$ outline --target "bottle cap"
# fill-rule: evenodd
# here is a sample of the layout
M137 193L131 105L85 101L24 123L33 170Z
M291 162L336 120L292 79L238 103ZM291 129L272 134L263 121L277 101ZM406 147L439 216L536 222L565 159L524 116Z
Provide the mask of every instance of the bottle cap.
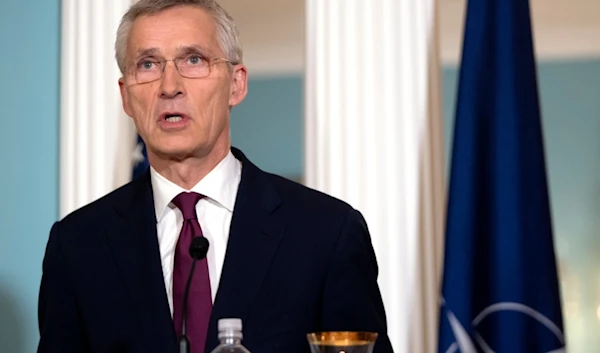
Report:
M218 321L218 331L234 330L235 331L242 331L242 320L238 318L223 318Z

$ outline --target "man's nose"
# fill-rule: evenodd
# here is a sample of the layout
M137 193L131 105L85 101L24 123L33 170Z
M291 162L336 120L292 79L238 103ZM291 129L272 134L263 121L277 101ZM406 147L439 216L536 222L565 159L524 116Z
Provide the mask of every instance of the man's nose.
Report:
M184 95L183 78L178 71L173 61L169 61L165 63L162 74L161 81L160 94L161 98L173 98L179 95Z

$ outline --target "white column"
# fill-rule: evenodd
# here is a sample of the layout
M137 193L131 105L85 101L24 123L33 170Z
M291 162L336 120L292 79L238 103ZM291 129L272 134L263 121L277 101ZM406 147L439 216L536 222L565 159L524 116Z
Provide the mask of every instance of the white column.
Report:
M307 185L341 198L363 212L369 226L380 269L379 282L388 316L389 334L396 352L435 352L437 345L437 321L445 206L445 171L442 148L442 121L435 0L307 0L307 46L305 168Z
M131 157L135 141L135 127L123 111L117 81L120 76L114 56L114 46L115 34L121 17L131 4L131 0L62 0L61 81L60 162L60 217L102 196L128 181L131 176Z

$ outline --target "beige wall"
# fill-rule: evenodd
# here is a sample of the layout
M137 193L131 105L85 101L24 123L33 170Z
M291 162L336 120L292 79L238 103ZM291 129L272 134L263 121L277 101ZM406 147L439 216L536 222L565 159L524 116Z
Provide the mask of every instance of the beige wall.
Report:
M305 28L305 0L221 0L220 2L232 15L239 26L246 55L246 60L251 74L259 76L288 73L297 74L303 72ZM539 59L544 60L600 56L600 0L531 0L536 48ZM466 0L439 0L439 6L442 60L444 64L455 64L459 57L462 36L464 15Z

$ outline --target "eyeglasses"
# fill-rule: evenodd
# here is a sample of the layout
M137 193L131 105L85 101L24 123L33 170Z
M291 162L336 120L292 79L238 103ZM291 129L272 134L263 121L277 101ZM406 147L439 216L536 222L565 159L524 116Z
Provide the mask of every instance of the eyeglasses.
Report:
M212 66L219 63L223 63L234 64L224 58L218 58L208 59L198 54L189 54L174 59L166 60L158 60L154 58L148 58L140 60L128 73L134 84L143 84L158 80L161 78L164 72L167 62L172 61L180 75L187 78L203 78L210 75Z

